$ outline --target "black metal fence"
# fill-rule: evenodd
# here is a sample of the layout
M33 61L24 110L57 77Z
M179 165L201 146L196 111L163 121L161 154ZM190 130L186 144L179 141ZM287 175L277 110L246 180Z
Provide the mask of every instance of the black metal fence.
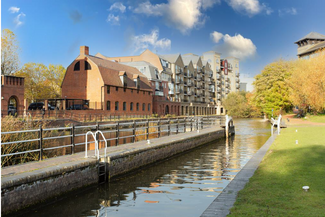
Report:
M127 143L133 143L137 141L144 140L186 132L194 131L217 125L223 125L224 117L220 116L205 116L201 117L172 118L168 119L153 119L130 121L118 121L106 124L102 124L98 123L90 125L77 126L73 125L66 127L47 128L43 129L41 125L36 129L20 131L1 132L1 154L2 166L6 166L33 161L85 151L85 139L86 133L90 131L95 132L99 130L102 132L109 146L115 146ZM99 143L99 148L104 148L104 138L95 138ZM88 149L94 149L94 141L92 137L88 142Z

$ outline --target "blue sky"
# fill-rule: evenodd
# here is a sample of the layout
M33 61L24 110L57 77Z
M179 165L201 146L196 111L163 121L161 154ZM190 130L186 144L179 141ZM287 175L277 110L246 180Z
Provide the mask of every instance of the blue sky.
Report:
M222 53L222 56L236 56L240 58L240 73L245 77L252 77L260 73L264 66L279 58L292 59L296 58L296 46L294 42L313 31L325 34L325 0L319 0L178 0L161 1L153 0L131 0L121 1L99 0L71 0L67 1L59 0L1 0L1 29L9 28L15 33L20 44L21 51L20 56L21 64L29 62L48 64L62 64L65 68L78 56L79 46L85 45L89 46L91 54L101 53L107 56L114 56L137 55L147 48L160 54L177 53L192 53L201 54L206 51L213 50Z

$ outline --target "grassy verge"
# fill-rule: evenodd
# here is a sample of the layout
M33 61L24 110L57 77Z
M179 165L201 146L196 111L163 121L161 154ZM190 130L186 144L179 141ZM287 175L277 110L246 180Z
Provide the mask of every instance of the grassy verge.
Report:
M323 123L325 123L325 114L320 114L318 115L308 115L306 118L306 120L308 120L312 122Z
M325 189L324 185L325 181L325 126L312 126L310 127L300 127L298 128L292 127L281 131L281 135L277 137L264 159L255 173L243 190L239 192L236 202L229 216L315 216L324 216L325 210ZM310 192L304 192L301 187L306 185L310 186ZM298 139L298 145L295 144Z

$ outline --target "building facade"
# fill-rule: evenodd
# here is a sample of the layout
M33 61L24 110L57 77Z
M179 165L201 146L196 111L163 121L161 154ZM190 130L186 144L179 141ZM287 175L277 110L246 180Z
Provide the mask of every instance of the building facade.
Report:
M86 46L80 46L80 55L68 66L62 85L62 98L67 99L72 99L89 100L89 109L99 109L108 111L108 113L115 115L143 115L152 114L152 94L153 92L149 81L146 76L141 73L138 69L112 61L95 56L89 55L89 48Z
M1 111L2 116L10 114L13 115L18 114L16 115L21 115L23 114L24 106L24 79L23 77L19 77L6 75L2 75L1 78L1 107L2 113Z
M315 32L312 32L308 34L307 35L294 43L298 45L297 51L297 55L300 59L301 58L307 59L311 57L318 51L325 48L325 35L320 34Z

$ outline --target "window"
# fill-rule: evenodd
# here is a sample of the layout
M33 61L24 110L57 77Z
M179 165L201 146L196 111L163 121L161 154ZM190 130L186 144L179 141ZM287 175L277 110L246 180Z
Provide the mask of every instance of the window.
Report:
M149 102L148 107L148 111L152 110L151 109L151 104Z
M107 86L107 94L110 94L110 86Z
M107 101L107 110L110 110L111 109L110 105L110 101Z
M118 87L116 87L116 91L118 92Z
M142 110L145 111L145 103L143 103L142 106Z
M130 105L130 111L133 111L133 102L131 102Z
M78 61L74 66L74 71L80 71L80 61Z
M85 70L91 70L91 66L88 61L85 61Z
M139 111L139 103L137 103L136 106L137 111Z
M126 111L126 102L123 102L123 111Z
M115 103L115 111L118 111L119 107L119 102L117 100Z

